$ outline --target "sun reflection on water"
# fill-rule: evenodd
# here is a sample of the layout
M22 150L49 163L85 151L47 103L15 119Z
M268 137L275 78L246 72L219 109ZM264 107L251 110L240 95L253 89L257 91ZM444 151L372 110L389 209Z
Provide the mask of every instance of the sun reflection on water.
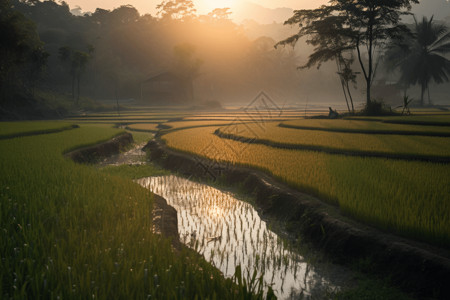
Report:
M336 277L342 280L345 276L333 274L341 271L318 269L305 261L304 257L294 251L274 233L269 229L265 221L261 220L254 208L248 203L235 199L231 193L226 193L206 185L196 183L176 176L147 177L136 181L138 183L166 199L168 203L177 210L178 218L178 230L181 241L201 254L228 277L233 276L237 265L241 265L243 270L247 269L251 273L256 269L259 277L262 273L266 285L271 286L279 298L286 299L302 297L307 298L320 298L328 292L337 289L339 285L335 282L331 282L329 278Z

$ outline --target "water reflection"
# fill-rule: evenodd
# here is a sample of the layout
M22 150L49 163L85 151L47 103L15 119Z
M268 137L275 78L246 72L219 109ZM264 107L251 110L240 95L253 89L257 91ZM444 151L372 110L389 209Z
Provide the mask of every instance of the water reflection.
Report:
M337 282L345 282L344 274L337 268L312 266L299 254L293 251L275 234L268 227L265 221L261 220L257 213L250 204L236 199L229 193L223 192L209 186L197 183L175 176L142 178L136 182L166 199L178 212L178 229L181 241L201 254L228 277L233 276L237 265L241 265L243 270L248 269L251 274L256 269L259 275L264 273L264 280L266 284L271 286L278 297L284 299L297 298L326 298L327 293L336 289L341 285Z

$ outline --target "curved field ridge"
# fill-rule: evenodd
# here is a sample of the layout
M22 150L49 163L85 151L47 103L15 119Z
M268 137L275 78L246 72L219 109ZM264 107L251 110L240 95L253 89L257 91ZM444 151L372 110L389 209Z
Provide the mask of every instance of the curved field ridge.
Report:
M422 136L396 135L382 135L355 133L329 132L323 131L293 129L280 127L275 123L256 123L250 124L237 125L220 128L219 133L227 134L229 138L239 139L246 142L254 142L282 148L321 151L332 153L351 155L374 157L382 157L402 159L415 159L427 161L442 162L448 161L450 154L450 138Z
M361 151L353 149L336 148L318 145L307 145L287 143L277 142L270 140L246 137L223 132L218 128L214 133L217 137L238 141L244 143L259 144L281 149L302 150L322 152L324 153L351 156L379 158L394 159L412 161L419 161L439 163L443 163L447 164L450 163L450 156L434 156L419 154L409 154L382 152Z
M450 113L444 113L446 114L432 115L417 115L411 116L389 117L347 117L346 120L355 120L374 121L393 124L417 125L422 126L443 126L450 127Z
M262 170L297 189L339 206L342 212L360 221L388 231L434 244L450 247L450 184L450 169L447 164L429 163L417 161L391 160L379 158L355 157L300 150L280 149L258 144L245 143L221 138L213 134L216 128L198 128L172 132L161 137L170 148L232 165L248 166Z
M118 153L126 149L126 147L133 143L133 137L130 133L126 132L119 135L108 141L101 143L88 147L80 148L65 154L65 156L78 163L93 163L97 162L101 159Z
M278 125L279 127L304 130L310 130L334 132L353 133L370 134L403 135L430 136L443 137L450 137L450 128L440 127L429 128L429 126L425 127L417 126L410 126L399 123L398 127L384 123L370 122L377 125L371 127L363 126L358 126L357 123L363 123L363 121L349 121L343 120L327 122L323 120L317 122L317 120L302 120L303 122L295 121L297 122L283 122ZM351 123L343 124L343 122L353 122Z
M74 129L80 127L77 125L59 122L0 122L0 140L13 138L44 134L56 133L62 131Z
M130 124L127 126L126 127L127 130L145 132L151 132L153 133L158 131L159 130L158 125L159 127L159 123L137 123L135 124Z

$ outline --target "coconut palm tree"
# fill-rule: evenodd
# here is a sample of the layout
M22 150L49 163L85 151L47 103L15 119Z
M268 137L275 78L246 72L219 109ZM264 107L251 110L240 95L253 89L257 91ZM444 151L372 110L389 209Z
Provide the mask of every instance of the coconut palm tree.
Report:
M425 16L420 23L414 17L415 25L413 33L404 37L403 42L392 45L386 54L386 60L392 69L399 69L401 73L400 83L404 85L405 89L412 85L420 84L421 88L421 105L424 106L424 96L426 91L428 91L428 100L431 105L429 89L429 84L431 80L438 84L449 81L450 71L450 61L444 56L450 53L450 32L448 27L442 24L437 24L433 22L433 16L429 20Z

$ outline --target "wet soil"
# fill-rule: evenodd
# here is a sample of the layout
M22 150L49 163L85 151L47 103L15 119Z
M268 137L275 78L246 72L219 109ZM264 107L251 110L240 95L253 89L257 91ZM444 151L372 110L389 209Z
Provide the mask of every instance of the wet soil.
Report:
M181 244L178 231L178 226L177 211L171 206L167 202L164 198L158 195L153 194L153 209L152 213L153 225L153 232L164 236L170 239L173 247L179 250L181 249Z
M76 150L65 154L66 157L69 158L78 163L95 163L102 159L121 152L125 150L133 141L133 136L129 133L125 133L116 137L109 141L92 146L87 147Z
M145 160L146 153L142 149L146 143L136 145L131 149L125 152L121 153L114 154L110 156L105 157L97 164L99 167L112 166L117 166L126 164L127 165L141 165L146 163Z

